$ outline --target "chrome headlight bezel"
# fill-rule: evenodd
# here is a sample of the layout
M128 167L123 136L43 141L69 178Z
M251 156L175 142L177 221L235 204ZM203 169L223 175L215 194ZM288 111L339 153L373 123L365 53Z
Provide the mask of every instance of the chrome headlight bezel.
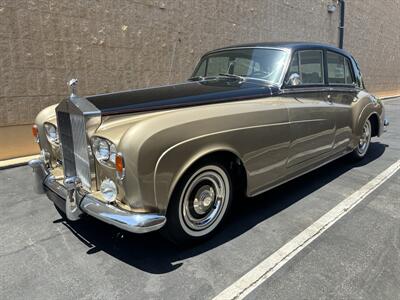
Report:
M44 129L46 137L49 143L53 145L59 145L59 137L58 133L57 126L51 123L47 122L45 122L44 125Z
M100 164L105 166L115 168L115 159L117 154L117 150L116 145L109 140L105 138L97 136L95 136L91 138L91 143L93 155Z

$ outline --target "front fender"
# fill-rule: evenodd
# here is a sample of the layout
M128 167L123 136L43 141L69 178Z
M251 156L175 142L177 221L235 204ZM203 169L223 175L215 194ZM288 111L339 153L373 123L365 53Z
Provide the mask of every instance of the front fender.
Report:
M182 142L168 149L162 154L157 162L154 174L154 194L159 207L162 211L166 211L171 196L178 182L185 172L196 162L203 157L213 153L222 151L231 153L237 157L240 157L239 153L230 145L225 143L221 143L215 136L208 136Z

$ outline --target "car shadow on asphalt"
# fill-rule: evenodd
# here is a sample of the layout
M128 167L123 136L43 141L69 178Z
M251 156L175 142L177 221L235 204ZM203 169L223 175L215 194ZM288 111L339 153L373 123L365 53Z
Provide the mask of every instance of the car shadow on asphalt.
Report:
M62 223L83 243L88 247L87 256L102 251L127 264L149 273L158 274L168 273L178 268L183 264L185 259L198 255L232 240L246 232L258 224L271 217L317 190L353 168L365 165L379 158L385 151L387 145L376 142L372 142L367 156L360 162L353 162L347 157L341 158L318 169L271 190L251 199L242 199L235 207L230 217L219 232L208 241L190 248L178 248L162 238L158 232L142 235L134 234L123 231L90 217L74 222L68 222L62 218L54 221L54 223ZM248 201L252 201L251 205L247 205Z

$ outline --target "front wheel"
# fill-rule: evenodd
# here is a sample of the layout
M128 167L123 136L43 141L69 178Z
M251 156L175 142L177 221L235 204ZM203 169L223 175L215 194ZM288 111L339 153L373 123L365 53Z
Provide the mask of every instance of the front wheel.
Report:
M218 163L206 163L193 168L186 173L178 184L172 197L167 213L167 223L162 229L162 233L170 240L176 244L181 245L204 240L211 236L220 226L223 222L231 206L233 196L232 187L232 180L225 166Z
M366 120L363 126L362 133L358 144L356 148L353 150L352 155L354 159L359 160L363 159L367 153L369 148L372 135L372 129L370 120Z

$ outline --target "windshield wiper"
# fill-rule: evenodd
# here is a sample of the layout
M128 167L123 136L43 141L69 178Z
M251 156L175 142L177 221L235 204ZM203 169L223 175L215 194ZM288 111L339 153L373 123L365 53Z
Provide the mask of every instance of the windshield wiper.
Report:
M195 76L190 78L187 80L194 81L202 81L206 79L206 77L202 76Z
M231 78L238 79L240 81L245 81L245 77L239 75L226 73L219 73L219 76L223 76Z

